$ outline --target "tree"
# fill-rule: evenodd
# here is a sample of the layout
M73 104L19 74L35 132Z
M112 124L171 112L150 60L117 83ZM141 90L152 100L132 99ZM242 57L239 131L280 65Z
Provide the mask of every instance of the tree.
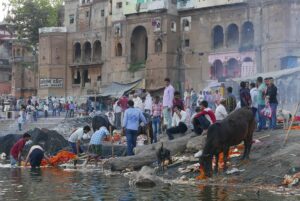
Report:
M20 38L27 38L32 45L37 45L39 38L39 31L38 33L39 28L44 27L59 26L59 13L60 9L63 4L62 0L10 0L9 6L10 10L6 18L6 21L15 25L17 37Z

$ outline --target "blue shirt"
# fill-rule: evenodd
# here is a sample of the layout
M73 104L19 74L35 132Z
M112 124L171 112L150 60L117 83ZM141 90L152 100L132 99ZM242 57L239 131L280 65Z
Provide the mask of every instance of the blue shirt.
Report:
M109 133L109 131L105 128L107 127L102 126L100 129L95 132L92 136L89 144L92 145L100 145L104 137L105 135L106 137Z
M144 122L146 124L147 122L143 114L140 109L136 108L128 108L125 112L124 116L123 125L126 129L135 130L137 131L140 123L140 120Z

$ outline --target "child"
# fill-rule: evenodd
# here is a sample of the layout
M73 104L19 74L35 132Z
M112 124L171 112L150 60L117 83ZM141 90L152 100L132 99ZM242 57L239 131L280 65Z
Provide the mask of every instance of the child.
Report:
M111 135L105 126L103 126L99 128L101 129L96 130L96 131L92 136L89 144L88 151L88 157L84 164L85 167L91 159L94 159L95 161L95 166L97 166L97 163L100 157L101 157L102 151L102 142L105 136Z
M18 125L19 131L22 131L23 117L20 115L18 115Z

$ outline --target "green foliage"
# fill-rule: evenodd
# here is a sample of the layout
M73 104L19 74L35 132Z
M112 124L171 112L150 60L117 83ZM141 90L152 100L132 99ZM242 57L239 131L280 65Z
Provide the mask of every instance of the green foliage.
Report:
M145 67L145 62L138 62L136 63L130 64L128 71L133 73L139 70L140 70L140 69Z
M38 43L39 37L38 29L42 27L46 27L57 26L59 23L59 10L63 4L63 0L10 0L9 3L10 11L5 20L15 25L18 38L27 38L31 44L36 45L34 44Z

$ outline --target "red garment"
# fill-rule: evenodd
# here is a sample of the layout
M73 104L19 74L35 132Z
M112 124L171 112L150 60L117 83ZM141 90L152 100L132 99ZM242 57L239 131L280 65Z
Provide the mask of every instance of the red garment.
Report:
M24 138L22 138L16 142L13 146L10 151L10 155L14 157L14 159L18 160L17 159L19 154L23 149L25 145L26 142Z
M128 104L127 106L128 102L128 98L124 96L119 99L118 104L121 108L123 112L128 108Z
M204 115L208 115L212 123L215 123L216 122L216 118L214 112L210 109L204 109L204 110L195 115L194 119L195 118L198 118L203 115L206 116Z
M180 98L176 99L178 98L174 98L173 101L173 108L174 106L178 106L182 109L180 110L184 110L184 104L183 102Z
M65 106L65 110L69 110L69 103L66 103Z

